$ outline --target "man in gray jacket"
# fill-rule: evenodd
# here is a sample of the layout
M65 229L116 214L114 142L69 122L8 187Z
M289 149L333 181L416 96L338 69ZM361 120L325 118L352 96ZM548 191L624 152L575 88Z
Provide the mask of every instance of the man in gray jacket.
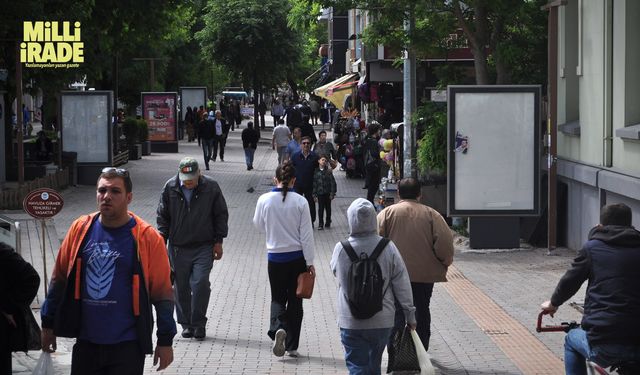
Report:
M352 262L340 242L336 244L330 264L331 268L339 283L337 300L338 314L338 322L341 332L341 340L344 347L346 364L350 374L380 374L382 353L389 340L394 323L395 309L394 300L399 301L406 323L411 329L415 329L416 321L409 276L401 256L393 242L389 242L377 258L384 280L382 310L368 319L358 319L354 317L349 306L347 291L349 287L349 272ZM359 197L350 206L347 211L350 232L349 243L357 254L366 253L369 257L382 237L377 234L376 212L371 202Z
M193 337L202 341L206 335L206 313L211 292L209 278L214 260L221 259L223 252L222 243L228 232L228 214L226 202L219 186L212 178L200 174L197 160L187 157L180 162L178 175L166 181L157 210L157 223L159 231L168 243L169 260L175 277L174 286L178 323L183 326L182 337L187 338Z

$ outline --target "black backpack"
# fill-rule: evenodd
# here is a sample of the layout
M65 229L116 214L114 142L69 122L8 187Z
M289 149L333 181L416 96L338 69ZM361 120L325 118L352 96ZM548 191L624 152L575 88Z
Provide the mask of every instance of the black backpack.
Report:
M381 269L377 261L377 259L390 240L386 238L382 238L370 256L363 252L358 256L348 240L340 242L352 262L350 267L348 276L349 282L347 286L347 299L352 315L357 319L369 319L382 310L382 304L384 293L383 289L384 281Z

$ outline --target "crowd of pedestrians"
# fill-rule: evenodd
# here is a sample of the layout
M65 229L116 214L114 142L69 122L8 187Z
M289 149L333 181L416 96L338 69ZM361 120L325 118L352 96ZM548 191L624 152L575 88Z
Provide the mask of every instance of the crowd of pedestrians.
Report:
M228 233L229 214L222 189L214 179L203 174L197 160L189 157L180 160L176 174L167 180L159 198L155 228L127 209L133 198L133 186L128 170L106 167L96 182L97 213L83 215L73 222L59 250L46 299L42 307L41 349L46 352L56 351L56 337L74 337L71 374L142 374L146 354L154 354L153 362L159 371L173 363L173 338L177 334L174 307L183 338L206 340L207 312L211 290L209 278L214 262L223 257L223 242ZM377 212L370 195L375 183L375 172L369 173L367 199L356 198L347 209L349 236L335 245L329 266L337 280L337 323L349 374L380 374L382 355L397 330L414 329L428 351L432 320L430 306L434 283L447 281L447 271L453 260L452 233L440 213L420 202L420 183L409 177L398 182L399 202ZM265 235L267 270L271 294L270 318L265 330L275 356L298 357L304 315L303 300L295 294L300 273L316 274L314 228L316 216L319 230L332 228L332 202L338 193L334 170L337 157L335 148L322 130L317 141L303 135L300 127L288 128L284 119L279 119L272 136L272 148L278 151L278 164L274 178L274 189L258 197L252 224ZM632 320L640 307L637 292L625 286L637 284L638 233L631 225L631 211L624 205L604 206L600 225L591 232L590 239L550 299L541 308L551 314L588 279L590 283L583 329L569 333L566 345L567 373L582 373L585 359L594 359L610 365L623 356L625 360L637 360L637 325ZM27 343L13 339L29 325L26 311L39 281L38 275L10 249L0 246L0 256L3 260L0 313L0 350L4 372L11 368L10 351L23 350ZM201 108L190 115L202 118L197 136L203 147L205 169L218 156L224 161L224 145L230 128L219 109L212 115ZM364 306L358 295L364 284L353 271L364 261L376 264L377 290ZM253 157L260 133L250 121L241 136L248 171L253 169ZM380 127L370 126L364 148L367 170L377 163ZM629 309L611 309L608 300L596 287L606 290L615 289ZM613 312L605 317L597 311ZM623 250L624 258L613 254ZM15 277L16 269L24 278ZM606 330L618 330L614 336Z

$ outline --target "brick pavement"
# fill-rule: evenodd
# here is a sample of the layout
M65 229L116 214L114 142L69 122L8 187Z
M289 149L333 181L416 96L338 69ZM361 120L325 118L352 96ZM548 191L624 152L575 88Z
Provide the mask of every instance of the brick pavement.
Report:
M177 337L174 344L175 361L164 374L346 374L335 314L336 281L329 269L329 261L335 243L347 236L346 209L353 199L366 195L360 179L347 179L343 172L336 172L339 193L333 203L333 227L327 231L315 231L317 282L314 298L304 302L305 312L299 359L275 358L270 352L271 343L266 334L269 311L269 294L264 237L252 227L251 221L256 201L260 194L269 190L276 165L276 154L266 142L261 142L256 153L253 171L246 171L239 135L240 131L230 133L224 162L211 163L211 170L204 173L214 177L222 186L230 211L229 236L225 241L223 259L215 263L211 276L212 292L208 313L207 340L200 342ZM552 355L561 359L562 334L537 335L533 332L539 303L550 295L553 287L570 261L572 252L562 250L557 257L544 256L544 250L528 249L510 252L470 252L459 246L454 263L461 276L477 289L477 294L494 304L510 323L519 323L527 333ZM522 369L490 337L496 332L487 332L460 304L460 298L473 298L464 294L453 295L442 284L436 285L432 302L433 330L430 353L440 374L520 374ZM175 174L178 161L185 156L193 156L200 160L202 156L197 144L182 142L179 154L155 154L125 165L131 172L134 185L134 199L129 208L154 225L157 202L164 182ZM95 210L94 187L79 186L64 190L65 208L55 219L55 227L59 238L63 236L73 219L81 214ZM61 339L55 359L58 374L68 373L69 353L72 341ZM578 313L567 307L561 309L555 321L579 318ZM28 369L36 360L18 354L15 360ZM155 373L148 359L146 373ZM270 133L263 130L263 136L270 137Z

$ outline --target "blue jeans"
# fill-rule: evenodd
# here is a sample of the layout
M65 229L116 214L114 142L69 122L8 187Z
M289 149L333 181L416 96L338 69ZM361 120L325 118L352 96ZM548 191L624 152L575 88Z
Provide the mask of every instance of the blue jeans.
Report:
M564 355L565 361L565 371L567 375L586 375L587 373L585 360L588 359L602 367L607 368L618 363L632 361L640 361L640 346L624 345L606 344L590 346L587 339L586 331L580 328L576 328L568 332L565 338L565 351Z
M392 328L373 329L361 329L363 330L341 328L341 341L345 349L345 360L350 375L381 375L381 365L382 355L391 333Z
M209 279L213 264L213 245L209 244L195 247L182 247L174 246L169 243L168 251L171 267L175 274L174 289L176 304L177 321L185 328L205 327L207 321L206 314L211 292Z
M248 147L250 148L244 148L245 158L246 163L247 167L253 167L253 164L255 149Z

